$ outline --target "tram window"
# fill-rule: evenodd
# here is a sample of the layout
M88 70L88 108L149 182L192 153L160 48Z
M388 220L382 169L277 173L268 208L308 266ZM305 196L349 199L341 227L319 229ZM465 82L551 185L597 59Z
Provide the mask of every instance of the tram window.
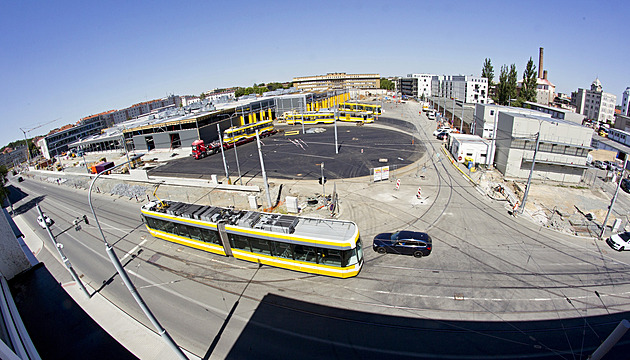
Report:
M166 232L176 234L175 225L176 224L166 221L165 220L162 224L161 230Z
M315 248L310 246L296 245L294 246L294 250L295 260L296 260L315 263L317 262L317 253Z
M199 229L201 230L201 234L205 242L216 244L220 244L220 241L218 232L212 230L206 229Z
M268 241L260 239L250 238L249 241L253 252L262 254L271 255L271 251L270 246Z
M320 259L320 263L325 264L323 265L335 266L340 267L342 263L342 254L340 250L328 249L323 249L321 250Z
M201 232L201 229L196 227L190 226L189 225L188 230L191 238L195 240L199 240L201 241L203 240Z
M289 259L293 259L293 255L290 244L279 242L272 242L273 255L277 257L280 257Z
M343 251L343 266L351 266L357 264L358 262L357 252L356 249L350 249L352 250L347 250Z
M175 234L176 234L180 236L187 237L189 238L190 236L189 232L186 225L180 224L176 224L175 229Z
M247 251L251 251L251 250L247 237L242 236L233 234L230 234L230 241L232 248L238 249L242 249Z

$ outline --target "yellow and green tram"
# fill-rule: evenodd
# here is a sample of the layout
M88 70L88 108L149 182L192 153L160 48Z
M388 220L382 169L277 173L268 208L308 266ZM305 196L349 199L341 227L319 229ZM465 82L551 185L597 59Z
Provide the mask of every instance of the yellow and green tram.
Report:
M374 116L379 116L382 114L382 110L381 105L375 104L370 104L356 103L347 102L339 104L339 110L344 110L358 112L368 113Z
M256 131L257 129L260 137L264 137L276 133L273 124L273 120L269 119L253 123L231 127L225 130L223 134L223 142L225 146L230 147L234 144L240 144L255 139Z
M320 111L314 112L297 113L291 112L284 115L287 124L291 125L304 123L305 125L324 124L333 124L335 121L335 112L331 111ZM343 110L342 110L337 112L337 121L361 123L370 123L374 122L374 117L372 114Z
M301 272L344 278L357 276L363 264L363 253L361 240L357 226L354 222L330 219L320 219L233 209L211 206L206 206L170 201L152 201L142 206L141 211L143 220L148 230L154 236L175 243L225 256L231 256L243 260Z

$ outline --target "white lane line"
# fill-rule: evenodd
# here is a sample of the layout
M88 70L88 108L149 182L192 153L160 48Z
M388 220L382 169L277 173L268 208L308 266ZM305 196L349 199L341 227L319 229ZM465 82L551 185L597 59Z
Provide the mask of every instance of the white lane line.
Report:
M133 248L123 256L120 260L121 262L123 261L132 254L136 252L143 244L147 242L147 239L145 239Z

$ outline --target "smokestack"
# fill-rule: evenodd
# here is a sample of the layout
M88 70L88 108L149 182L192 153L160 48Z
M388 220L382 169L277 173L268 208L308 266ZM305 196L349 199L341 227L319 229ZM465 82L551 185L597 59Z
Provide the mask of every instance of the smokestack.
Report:
M538 74L538 78L543 78L543 49L541 46L539 49L539 63Z
M547 80L547 70L544 70L543 73L543 79Z

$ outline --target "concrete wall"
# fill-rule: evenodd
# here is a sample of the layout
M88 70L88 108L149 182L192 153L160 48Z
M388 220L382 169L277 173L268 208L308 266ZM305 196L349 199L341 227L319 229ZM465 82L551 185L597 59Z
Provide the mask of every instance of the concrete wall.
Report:
M15 236L4 211L0 212L0 272L5 278L10 279L19 273L30 268L30 264Z

